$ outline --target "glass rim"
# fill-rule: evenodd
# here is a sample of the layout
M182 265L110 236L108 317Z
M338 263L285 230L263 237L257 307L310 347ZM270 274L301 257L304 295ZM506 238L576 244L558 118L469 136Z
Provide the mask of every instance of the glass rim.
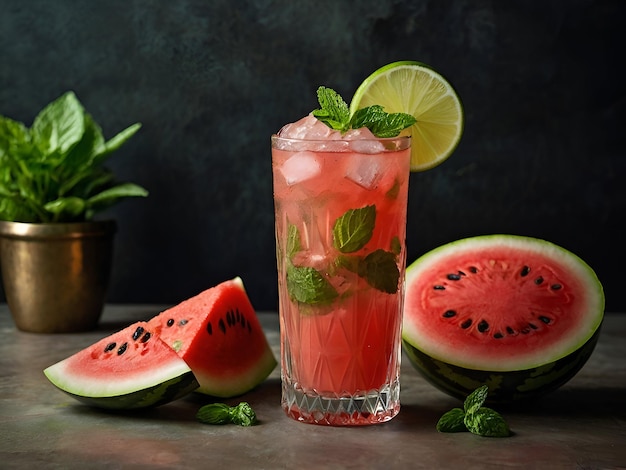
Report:
M410 135L400 135L393 137L379 137L363 139L347 139L343 141L347 142L362 141L366 142L377 141L381 141L385 142L397 140L406 141L410 141L412 136ZM276 140L296 142L323 142L342 141L342 139L334 139L330 140L326 139L314 139L283 137L276 134L272 134L271 139L272 141Z
M306 149L317 146L324 147L329 144L343 142L347 144L355 142L375 142L382 143L386 151L398 151L410 148L411 144L411 135L401 135L393 137L381 137L362 139L351 139L346 140L336 139L306 139L283 137L276 134L271 134L271 140L272 148L276 148L286 150L294 150L298 148ZM349 149L333 150L326 148L321 151L333 151L342 153Z

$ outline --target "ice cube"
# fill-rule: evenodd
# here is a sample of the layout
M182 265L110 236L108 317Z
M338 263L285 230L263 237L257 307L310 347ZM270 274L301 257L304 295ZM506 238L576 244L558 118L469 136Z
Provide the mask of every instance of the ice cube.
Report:
M280 171L284 177L288 185L291 185L305 181L315 177L321 173L321 165L313 152L304 151L295 154L287 159L280 168Z
M285 125L278 133L279 137L295 139L316 140L340 139L341 135L338 131L334 131L311 114L293 123Z
M349 180L368 190L374 189L380 180L383 173L381 169L382 163L380 156L368 155L360 155L351 159L346 169L345 177Z

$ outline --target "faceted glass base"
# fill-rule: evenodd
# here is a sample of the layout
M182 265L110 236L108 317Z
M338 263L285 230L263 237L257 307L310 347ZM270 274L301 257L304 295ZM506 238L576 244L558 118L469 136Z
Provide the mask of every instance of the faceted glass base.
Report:
M397 415L400 409L399 393L400 389L399 380L378 390L372 390L365 393L351 396L324 396L310 392L305 392L297 387L282 380L282 407L288 416L294 419L305 423L335 426L355 426L382 423L390 420Z

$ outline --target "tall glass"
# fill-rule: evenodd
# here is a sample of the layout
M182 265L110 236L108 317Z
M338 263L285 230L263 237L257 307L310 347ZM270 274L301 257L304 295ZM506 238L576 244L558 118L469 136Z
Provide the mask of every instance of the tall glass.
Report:
M399 386L401 322L404 294L406 216L410 157L410 137L349 141L320 141L288 139L273 135L272 140L272 160L274 191L281 342L282 407L289 416L301 422L331 425L363 425L389 421L400 411Z

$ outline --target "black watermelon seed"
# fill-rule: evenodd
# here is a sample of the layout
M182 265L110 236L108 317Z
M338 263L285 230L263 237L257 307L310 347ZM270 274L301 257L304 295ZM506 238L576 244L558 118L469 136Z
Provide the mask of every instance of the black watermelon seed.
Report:
M542 284L544 279L540 276L536 278L534 282L535 282L536 285L538 285Z
M562 288L562 285L557 283L558 284L553 284L549 287L553 290L558 290Z
M486 332L489 328L489 324L485 320L481 320L477 326L478 331L482 333Z
M182 326L186 325L188 322L188 320L186 319L182 319L179 321L179 325Z
M242 313L240 321L242 327L245 328L246 326L247 321L245 317L244 317Z
M539 328L535 325L536 324L531 323L529 323L530 328L535 330Z
M151 334L150 332L146 332L141 339L142 344L143 343L145 343L151 338Z
M470 266L469 271L474 274L478 272L478 268L477 268L474 266Z
M524 266L519 274L523 277L527 276L530 272L530 268L528 266Z
M451 273L453 274L449 274L446 276L448 280L457 281L461 279L461 275L457 273Z
M136 341L143 333L145 331L143 327L139 326L138 326L132 336L132 339Z
M519 331L523 334L528 334L530 331L528 327L526 327L522 329Z
M175 319L170 319L172 318L168 319L167 323L166 323L168 327L174 326L173 325L175 321L173 320Z
M211 322L208 322L206 327L207 331L209 334L210 335L214 334L213 333L212 325Z
M472 323L472 319L468 319L461 323L461 328L466 329L470 327Z
M113 350L116 346L116 344L115 342L111 342L104 348L104 352L109 352Z
M542 315L538 317L540 321L541 321L545 324L549 324L551 323L551 319L548 317Z
M447 311L443 313L443 317L446 318L450 318L455 316L456 315L456 311L452 310L447 310Z
M515 332L513 328L509 326L508 327L507 325L506 330L509 335L511 335L515 334Z
M445 287L442 285L436 285L432 287L434 288L432 289L437 290L445 290Z
M459 269L458 274L462 276L466 276L465 272L464 272L460 270Z
M498 332L493 335L493 336L495 339L499 339L503 338L503 334L500 332Z
M128 344L129 343L125 342L119 347L117 351L117 355L121 355L127 350Z
M225 334L226 332L226 326L223 319L221 317L218 323L218 326L221 331Z

